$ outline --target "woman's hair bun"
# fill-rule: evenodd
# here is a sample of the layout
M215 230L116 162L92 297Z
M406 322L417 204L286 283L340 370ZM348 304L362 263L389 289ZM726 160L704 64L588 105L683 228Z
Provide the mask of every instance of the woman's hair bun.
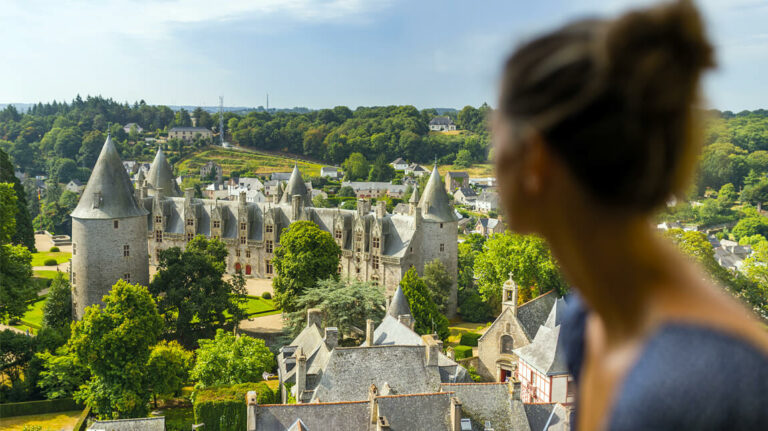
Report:
M690 92L694 92L700 75L704 70L715 65L714 50L707 37L701 15L691 0L677 0L654 7L631 11L610 22L606 29L605 39L606 71L610 80L620 88L624 88L627 101L643 105L647 109L673 110L679 107L679 102L690 102Z

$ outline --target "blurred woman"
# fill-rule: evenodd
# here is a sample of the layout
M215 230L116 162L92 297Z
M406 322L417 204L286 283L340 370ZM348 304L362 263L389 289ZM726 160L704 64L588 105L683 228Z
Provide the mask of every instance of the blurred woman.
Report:
M668 199L687 185L699 153L697 105L701 73L714 65L713 52L698 11L690 1L679 1L629 12L613 20L586 20L571 23L522 45L505 63L499 105L493 125L496 172L502 202L510 228L521 233L536 233L546 238L577 293L561 335L578 390L572 425L581 430L609 429L742 430L768 429L768 337L766 331L743 306L710 281L705 274L655 233L650 218Z

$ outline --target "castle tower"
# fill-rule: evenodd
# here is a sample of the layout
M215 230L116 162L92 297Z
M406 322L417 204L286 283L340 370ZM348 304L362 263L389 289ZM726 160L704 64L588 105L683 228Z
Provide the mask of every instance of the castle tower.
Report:
M305 184L302 178L299 169L295 163L293 170L280 199L280 204L292 204L293 196L297 195L301 196L302 206L306 207L311 206L311 201L309 198L309 194Z
M436 259L440 259L453 280L448 306L447 314L450 319L456 315L457 303L457 267L458 251L457 247L458 239L458 218L446 192L435 163L428 181L423 191L418 205L421 215L421 246L422 266Z
M73 311L75 319L81 319L87 306L100 303L103 297L119 279L138 284L147 285L149 281L147 238L147 211L136 202L132 185L110 136L108 136L92 172L91 176L75 210L71 213L72 221L72 244L71 279L73 290Z
M151 195L155 195L155 190L159 188L163 188L165 196L174 197L180 197L182 194L173 174L172 170L162 150L159 146L158 151L147 175L146 182Z

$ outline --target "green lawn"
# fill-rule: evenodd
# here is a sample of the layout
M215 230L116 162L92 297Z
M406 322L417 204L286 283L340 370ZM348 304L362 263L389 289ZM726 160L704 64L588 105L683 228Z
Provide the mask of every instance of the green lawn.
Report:
M272 299L266 299L255 296L247 296L245 306L247 316L252 317L257 315L262 316L277 314L281 312L277 307Z
M276 155L250 150L236 150L217 147L209 147L199 152L186 158L177 165L179 173L183 175L198 175L200 167L209 161L213 161L221 165L225 175L229 175L232 171L245 169L248 175L262 175L274 172L288 172L292 170L294 163L297 163L303 175L318 176L322 165L304 160L297 160L288 156Z
M56 259L57 263L64 263L68 261L71 257L71 253L65 252L40 252L32 254L32 266L44 266L46 259L52 258Z
M38 278L54 279L60 272L55 270L35 270L33 275ZM66 272L64 275L66 276Z
M31 426L35 425L39 426L44 430L71 430L77 422L79 415L83 412L79 411L68 411L66 412L53 413L37 415L18 416L7 418L0 418L0 430L7 431L21 431L27 425Z

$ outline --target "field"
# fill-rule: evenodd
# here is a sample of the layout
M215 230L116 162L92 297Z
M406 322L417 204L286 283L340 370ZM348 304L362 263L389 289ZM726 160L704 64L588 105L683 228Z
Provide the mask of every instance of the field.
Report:
M240 171L245 170L247 175L255 176L268 174L274 172L290 172L296 161L303 175L318 176L322 165L304 160L297 160L288 156L276 155L245 149L239 150L216 147L208 147L202 151L186 158L177 165L180 175L198 175L200 167L209 161L213 161L221 165L225 175L229 175L233 171Z
M82 411L68 411L66 412L53 413L37 415L19 416L7 418L0 418L0 430L5 431L21 431L26 425L35 425L39 426L44 430L72 430Z
M494 176L493 171L493 165L490 163L485 163L483 164L474 164L467 168L458 167L453 165L442 165L438 166L438 170L440 174L444 176L447 172L452 171L463 171L468 172L469 178L478 178L489 177Z
M44 266L45 260L51 258L56 259L58 264L67 262L71 257L71 253L65 252L39 252L37 253L32 253L32 260L31 264L33 267L38 266Z

